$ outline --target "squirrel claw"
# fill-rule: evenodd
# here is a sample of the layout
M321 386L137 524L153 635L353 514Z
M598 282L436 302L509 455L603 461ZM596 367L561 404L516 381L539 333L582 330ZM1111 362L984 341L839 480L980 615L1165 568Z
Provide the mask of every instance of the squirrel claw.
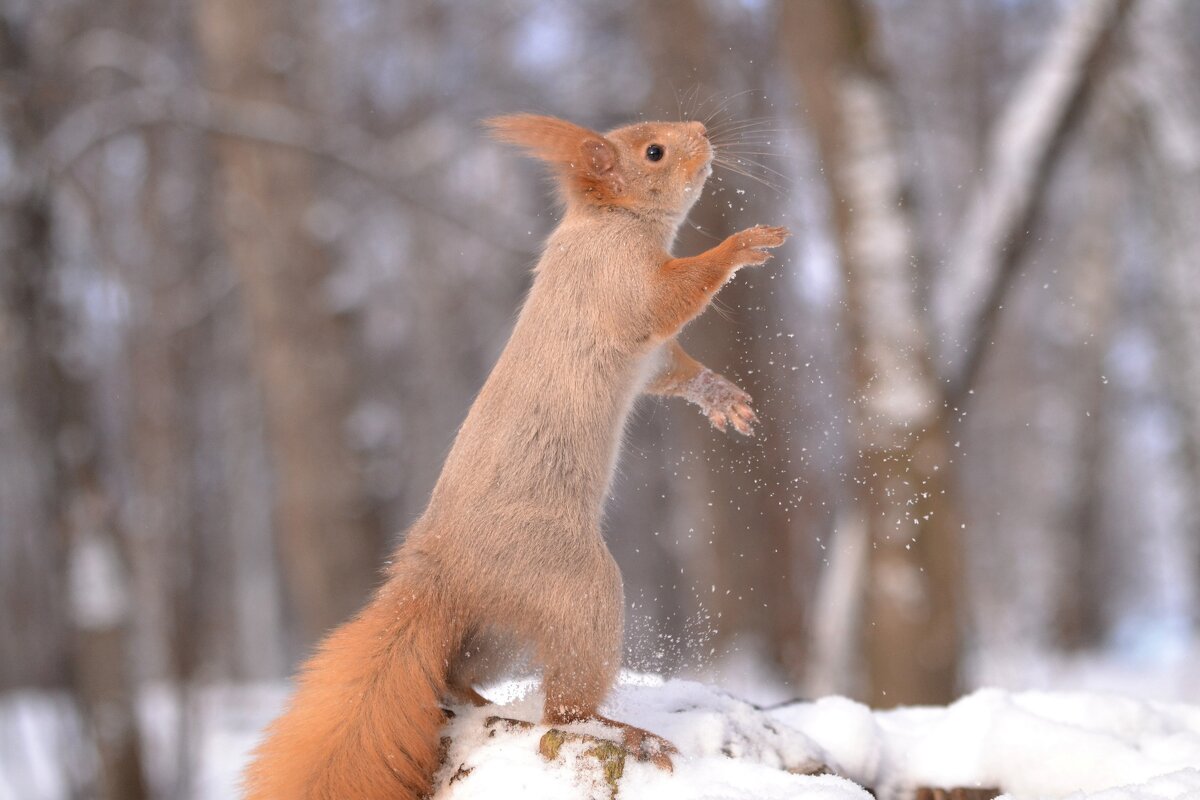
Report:
M720 431L727 431L730 423L738 433L747 436L753 436L753 425L759 420L752 407L750 395L723 376L710 370L705 369L693 379L685 396L688 400L698 406L707 417L714 428Z
M735 429L742 435L753 437L754 433L753 425L758 421L757 416L751 407L746 403L739 402L733 405L730 419Z
M781 246L790 236L788 229L782 226L768 226L758 225L734 235L736 248L744 253L745 262L749 265L760 265L766 262L771 256L768 250Z

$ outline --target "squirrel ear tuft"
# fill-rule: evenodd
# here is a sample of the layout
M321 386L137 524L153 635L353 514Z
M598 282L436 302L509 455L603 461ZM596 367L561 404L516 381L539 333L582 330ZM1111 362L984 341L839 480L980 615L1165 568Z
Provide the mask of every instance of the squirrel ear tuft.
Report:
M569 122L554 117L530 114L514 114L494 117L485 122L493 137L499 141L515 145L544 160L557 161L573 153L583 139L593 134L586 129Z
M595 197L612 195L620 192L623 184L617 172L617 154L615 146L600 134L578 125L554 117L529 114L514 114L494 117L485 122L493 138L499 141L518 146L530 154L554 166L565 186Z
M613 168L616 162L615 150L603 136L579 125L555 117L530 114L513 114L489 118L485 123L496 140L517 146L539 159L558 165L601 174Z

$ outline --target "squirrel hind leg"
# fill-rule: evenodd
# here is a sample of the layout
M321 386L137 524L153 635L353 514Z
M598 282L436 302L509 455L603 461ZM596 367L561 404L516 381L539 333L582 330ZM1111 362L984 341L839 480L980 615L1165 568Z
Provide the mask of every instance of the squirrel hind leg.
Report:
M558 655L546 662L543 677L545 700L543 723L555 727L576 722L595 721L620 731L625 751L638 760L648 762L667 771L673 771L671 756L679 752L668 740L644 729L603 716L597 710L615 682L620 662L619 631L617 638L605 646L594 640L587 646L557 650Z
M497 630L479 629L468 635L451 660L447 677L447 692L449 699L462 704L468 703L477 707L492 704L489 700L481 695L474 687L491 685L511 675L515 668L522 660L522 653L511 637Z

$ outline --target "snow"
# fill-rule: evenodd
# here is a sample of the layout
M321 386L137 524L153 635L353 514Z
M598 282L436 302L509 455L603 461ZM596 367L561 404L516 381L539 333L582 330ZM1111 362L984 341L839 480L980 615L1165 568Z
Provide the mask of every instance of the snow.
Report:
M679 748L672 774L627 757L616 795L622 800L770 800L788 798L819 800L866 800L868 787L882 800L911 797L915 788L998 787L1012 800L1194 800L1200 797L1200 706L1095 692L978 690L947 707L902 708L880 711L838 696L762 708L709 685L626 672L602 712L666 737ZM537 723L543 702L535 680L509 682L483 692L496 704L480 709L460 706L444 733L451 738L445 766L438 776L437 800L477 800L518 797L522 800L606 800L613 796L600 759L586 752L596 744L590 739L567 741L552 761L538 751L546 726L509 727L491 716ZM209 687L191 693L192 768L187 796L210 800L237 797L236 780L261 729L280 709L285 694L279 685ZM80 735L64 696L27 692L0 697L0 799L69 797L69 787L56 772L57 752ZM140 711L151 776L168 774L179 718L165 687L145 694ZM569 726L568 731L616 741L616 731L594 723ZM823 764L836 775L808 775Z
M1200 797L1200 707L1144 701L1118 695L1075 692L1008 692L996 689L978 690L948 707L875 710L845 698L831 697L763 710L707 685L676 680L663 683L628 673L603 711L608 715L661 734L680 748L673 775L629 759L620 782L620 798L725 798L865 798L868 786L883 800L910 796L917 787L1000 787L1011 798L1064 798L1096 800ZM493 715L537 721L541 699L530 684L500 687L508 702L500 708L463 709L447 731L453 741L436 796L441 800L480 800L497 797L550 798L609 798L600 762L583 756L584 742L551 763L539 756L537 743L547 729L541 726L490 736L486 720ZM799 775L822 762L842 777ZM614 733L594 725L571 729L615 740Z
M955 787L997 786L1013 797L1089 797L1113 788L1137 786L1137 792L1152 791L1159 776L1171 776L1168 785L1188 787L1194 797L1200 797L1200 707L1149 702L1122 696L1075 692L1008 692L984 688L945 708L907 708L876 712L840 697L784 707L774 712L775 718L804 732L827 752L836 771L864 785L873 786L881 798L900 796L916 786Z
M870 797L860 787L835 776L807 776L789 773L820 768L825 753L808 737L775 721L770 713L709 686L685 681L665 682L628 673L601 712L664 736L680 749L672 774L628 757L618 786L621 800L661 798L817 798L833 800L859 800ZM611 793L599 761L582 755L590 744L581 742L565 745L558 758L550 763L539 754L539 741L549 728L542 726L490 736L486 720L493 715L532 721L540 718L542 698L531 683L518 687L528 693L501 708L455 708L459 715L447 730L453 741L439 783L438 800L474 800L519 796L527 800L571 798L608 798ZM616 731L597 724L568 725L567 730L618 741ZM501 694L514 694L514 686L501 687ZM452 781L456 774L470 773Z
M1147 784L1159 776L1170 775L1200 796L1200 710L1194 706L1149 703L1131 698L1079 692L1007 692L980 689L946 708L916 708L873 712L847 699L828 698L775 711L779 719L807 733L828 752L836 771L877 789L882 799L915 787L994 786L1017 798L1059 798L1090 795L1109 788Z

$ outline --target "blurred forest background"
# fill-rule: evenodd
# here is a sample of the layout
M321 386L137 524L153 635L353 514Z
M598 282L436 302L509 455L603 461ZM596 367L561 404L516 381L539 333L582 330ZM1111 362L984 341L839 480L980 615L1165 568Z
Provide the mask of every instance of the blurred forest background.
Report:
M0 32L0 798L226 797L245 749L277 705L288 673L319 636L361 604L401 531L421 511L454 432L505 340L556 209L539 168L485 139L479 120L518 109L557 114L601 130L641 118L695 117L725 131L741 169L716 173L676 249L690 254L751 223L788 224L797 235L769 266L740 274L682 340L695 355L752 391L763 423L753 441L719 434L685 404L642 402L632 423L606 525L624 575L629 608L628 663L639 669L703 677L765 701L838 691L879 704L946 701L980 683L1114 687L1169 699L1200 694L1200 161L1200 5L1181 0L879 0L503 0L3 0Z

